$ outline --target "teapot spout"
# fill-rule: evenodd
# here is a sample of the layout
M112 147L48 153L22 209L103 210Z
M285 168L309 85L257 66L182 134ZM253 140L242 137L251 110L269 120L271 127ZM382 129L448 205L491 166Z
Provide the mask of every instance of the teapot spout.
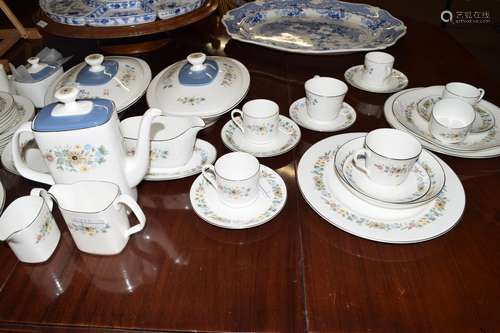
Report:
M139 184L146 174L149 167L150 149L150 136L151 126L153 119L162 114L161 110L155 108L151 108L144 113L141 123L136 147L134 156L127 157L125 171L126 169L126 176L128 185L133 188Z

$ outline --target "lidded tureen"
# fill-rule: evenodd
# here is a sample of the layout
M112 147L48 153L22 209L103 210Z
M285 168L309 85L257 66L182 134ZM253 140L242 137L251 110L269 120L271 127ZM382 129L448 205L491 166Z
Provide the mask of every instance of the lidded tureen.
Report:
M218 117L236 107L247 94L250 82L250 76L246 67L238 61L232 58L216 56L207 56L202 53L192 53L186 59L173 64L162 71L152 80L147 92L147 101L149 106L161 109L163 114L175 116L197 116L203 118L209 127Z
M79 88L78 99L85 99L102 98L112 100L115 104L117 112L119 113L129 107L134 103L144 94L151 79L151 71L148 64L144 61L138 58L121 56L115 56L105 57L100 54L92 54L85 57L85 62L75 66L68 71L51 85L45 96L45 102L48 104L55 102L54 95L57 90L62 87L75 86Z

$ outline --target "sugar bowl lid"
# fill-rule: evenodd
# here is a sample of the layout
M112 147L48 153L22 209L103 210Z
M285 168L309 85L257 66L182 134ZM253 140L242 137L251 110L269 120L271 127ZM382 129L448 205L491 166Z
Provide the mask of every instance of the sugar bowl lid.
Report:
M54 82L48 90L45 99L46 105L55 101L54 94L56 90L64 86L76 86L79 90L77 99L88 99L99 98L110 99L115 103L117 112L119 113L129 107L134 103L144 94L151 79L151 71L148 64L141 59L132 57L118 56L105 57L100 54L91 54L86 57L84 62L70 69Z
M21 83L34 83L42 81L50 77L56 73L62 67L57 64L53 64L41 63L39 57L31 57L27 59L28 64L27 68L27 72L31 75L29 80L25 80L18 78L14 80Z
M243 64L232 58L216 56L207 56L202 53L192 53L186 59L173 64L162 71L152 80L147 92L147 101L149 106L161 109L164 114L176 116L195 116L208 117L220 115L234 108L245 96L248 91L250 80L249 72Z

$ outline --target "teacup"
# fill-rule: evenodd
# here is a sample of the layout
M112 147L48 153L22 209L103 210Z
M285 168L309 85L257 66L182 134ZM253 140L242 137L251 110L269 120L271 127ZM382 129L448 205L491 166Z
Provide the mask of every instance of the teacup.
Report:
M370 52L365 55L364 68L362 78L365 84L373 86L377 86L381 85L391 76L394 62L394 57L388 53L382 52Z
M364 148L360 149L353 154L353 162L356 167L367 175L372 181L381 185L395 186L399 185L405 181L414 165L418 159L422 150L421 143L411 135L399 130L386 128L381 128L368 133L365 138ZM363 157L364 161L360 161Z
M474 105L480 101L483 97L485 93L484 89L475 87L469 84L458 82L453 82L446 84L442 94L442 98L457 98L471 105Z
M342 107L343 102L348 89L347 85L343 81L329 77L321 77L317 75L305 82L306 101L307 113L313 119L319 121L332 121L337 117Z
M202 169L202 173L204 177L216 190L218 197L224 204L234 207L240 207L248 205L252 203L257 199L259 188L260 163L255 157L247 153L241 152L233 152L222 156L216 161L215 165L205 165Z
M472 106L460 99L454 98L447 98L437 102L433 107L429 124L429 130L432 136L441 141L447 143L457 143L463 141L470 132L475 118L475 112Z
M241 110L236 109L231 112L231 118L234 123L242 132L247 140L254 142L252 143L262 144L270 142L278 135L279 127L279 107L274 101L263 99L257 99L246 102ZM237 114L241 116L241 122L236 119Z
M0 219L0 239L6 241L17 257L21 262L32 263L38 263L46 261L52 255L58 244L60 237L60 231L51 213L54 204L49 196L40 196L36 193L32 191L32 195L20 197L11 203L5 210Z

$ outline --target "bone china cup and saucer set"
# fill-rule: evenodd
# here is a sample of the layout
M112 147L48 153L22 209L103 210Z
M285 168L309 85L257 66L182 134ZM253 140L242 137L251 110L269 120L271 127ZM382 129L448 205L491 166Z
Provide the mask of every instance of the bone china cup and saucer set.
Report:
M297 146L301 138L300 127L317 132L334 132L348 129L356 120L356 110L345 101L348 85L337 78L315 75L304 82L304 96L289 105L289 118L281 114L278 103L264 99L248 100L237 110L249 91L251 74L242 63L232 58L193 53L160 71L153 79L148 64L139 58L93 54L66 72L59 66L44 64L38 58L30 58L26 73L28 81L12 82L24 97L0 92L0 143L4 168L28 179L49 185L48 190L38 188L12 202L0 217L0 239L9 245L20 261L34 263L46 261L53 254L61 236L52 214L53 205L57 205L78 249L90 254L111 255L122 252L131 236L145 228L146 217L137 202L137 185L143 180L160 181L173 180L199 174L192 183L189 196L192 209L205 222L225 229L244 229L262 225L278 215L287 203L287 189L280 175L257 159L285 154ZM298 186L305 200L322 218L342 230L365 239L396 244L421 242L438 237L455 226L465 209L465 193L459 178L445 162L429 151L467 158L484 158L500 156L500 136L496 133L500 108L484 99L485 91L467 83L452 82L445 85L406 89L408 78L394 67L394 56L381 51L397 42L406 32L404 24L384 10L367 5L327 0L272 0L248 3L227 13L222 20L230 36L241 41L289 52L309 54L336 54L365 51L364 64L349 68L344 75L346 82L356 88L373 93L394 93L384 103L384 115L392 128L380 128L367 133L349 133L330 136L312 145L301 157L297 170ZM96 24L98 16L91 14L92 4L82 1L79 8L62 6L63 2L44 0L42 8L62 23L79 25ZM196 136L227 113L231 115L220 131L221 140L232 152L218 157L214 146ZM118 120L118 116L144 95L150 108L141 116ZM11 91L6 75L0 74L0 89ZM165 10L162 2L153 2L155 12ZM294 40L309 41L307 49ZM5 193L0 186L0 198L3 207ZM42 108L34 118L34 104ZM284 33L292 37L288 41L281 38Z

